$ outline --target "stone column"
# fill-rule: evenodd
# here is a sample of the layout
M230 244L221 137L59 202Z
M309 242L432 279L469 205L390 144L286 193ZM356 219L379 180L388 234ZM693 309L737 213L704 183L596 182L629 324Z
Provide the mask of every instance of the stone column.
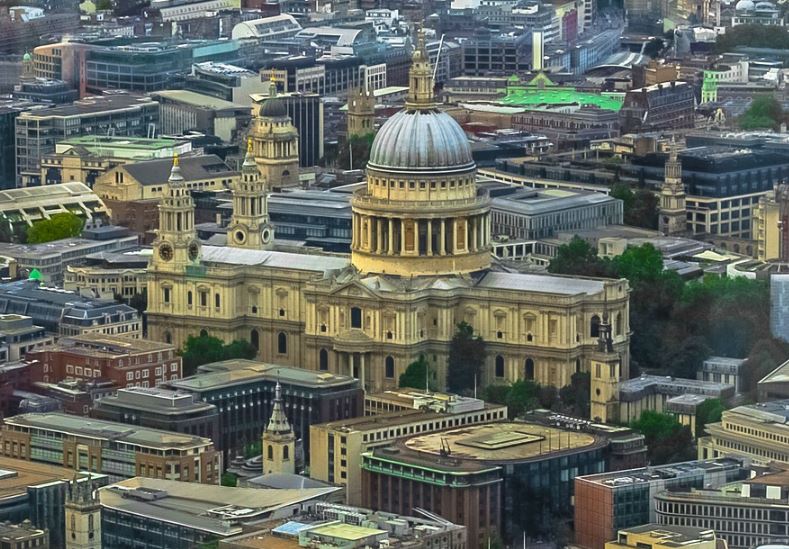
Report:
M446 237L445 230L446 220L441 218L440 223L440 231L439 254L442 255L446 255Z
M433 256L432 241L432 220L428 219L427 222L427 256Z
M382 222L383 220L379 218L375 218L376 228L376 253L380 254L384 254L383 243L383 226Z
M365 353L359 353L360 360L359 369L360 380L360 384L365 393L367 390L365 379Z
M405 255L406 251L405 246L405 220L401 218L400 221L400 228L399 232L400 240L400 255Z
M475 217L470 218L471 230L471 251L476 251L478 248L478 244L477 240L478 236L478 229L477 227L479 218L475 216Z
M388 218L388 232L389 236L388 245L388 252L387 250L388 255L394 255L394 227L393 229L394 222L392 218Z
M455 254L457 250L457 236L458 232L457 229L457 225L458 219L454 217L451 221L452 225L451 244L449 252Z
M370 217L366 217L367 221L367 249L368 253L373 251L372 238L372 218Z

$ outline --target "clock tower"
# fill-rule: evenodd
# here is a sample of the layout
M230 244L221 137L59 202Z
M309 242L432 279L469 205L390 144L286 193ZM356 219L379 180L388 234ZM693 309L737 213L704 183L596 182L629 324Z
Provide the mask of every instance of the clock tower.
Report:
M159 227L156 238L153 244L154 252L153 259L156 263L159 270L167 270L171 269L182 273L186 266L198 263L201 255L201 247L196 235L194 220L194 204L189 189L187 188L180 170L178 157L174 156L173 164L166 188L159 206Z
M248 141L248 149L241 170L241 177L234 185L232 189L233 203L233 215L227 233L227 241L229 246L251 249L268 249L272 246L274 230L269 222L267 202L267 194L266 183L261 176L260 172L253 155L253 143L251 137Z

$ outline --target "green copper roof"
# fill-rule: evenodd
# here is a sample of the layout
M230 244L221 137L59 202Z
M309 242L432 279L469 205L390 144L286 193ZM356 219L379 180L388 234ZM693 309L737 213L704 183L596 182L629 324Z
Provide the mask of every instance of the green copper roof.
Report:
M43 277L40 271L39 270L34 268L30 273L29 276L29 280L39 280L39 281L43 279Z
M510 106L531 106L568 104L591 105L608 110L619 111L623 105L624 94L618 93L604 93L600 94L588 92L580 92L571 87L551 86L541 88L526 86L512 86L507 88L507 95L499 101L500 104Z

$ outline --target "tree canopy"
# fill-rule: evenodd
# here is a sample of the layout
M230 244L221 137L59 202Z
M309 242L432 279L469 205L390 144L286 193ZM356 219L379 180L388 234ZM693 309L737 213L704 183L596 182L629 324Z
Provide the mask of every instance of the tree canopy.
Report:
M707 424L719 422L722 417L722 412L726 409L723 403L720 399L708 399L698 406L696 412L696 431L695 436L699 437L704 435L704 428Z
M80 235L83 229L84 221L81 217L69 212L65 212L52 215L49 219L37 221L27 230L26 241L30 244L35 244L49 242L66 238L75 237Z
M340 145L337 157L337 167L340 169L364 169L368 161L375 133L371 133L364 135L351 137ZM353 153L353 165L351 168L351 149Z
M643 411L638 420L630 424L632 428L644 435L647 448L648 462L653 465L657 465L694 459L693 438L689 428L680 424L673 415L650 410Z
M757 24L747 24L727 28L725 33L718 35L716 39L716 49L718 53L722 53L733 51L738 46L744 46L768 48L785 49L789 48L789 33L784 27L778 26L772 26Z
M474 386L482 381L482 368L485 362L485 341L480 337L474 335L472 326L465 322L461 322L457 326L456 332L450 343L447 376L447 386L450 391L457 393L463 393L472 390Z
M242 340L236 340L226 345L222 340L212 336L202 335L200 336L189 336L181 353L183 362L184 376L192 375L198 367L204 364L237 358L252 359L257 355L257 351L249 342Z
M659 216L659 200L656 194L645 188L636 188L635 193L629 184L620 182L614 184L609 195L623 201L623 219L625 224L633 226L651 229L657 229Z
M425 384L429 374L429 365L423 354L418 359L410 364L400 376L398 382L399 388L413 388L423 390L425 389ZM428 384L428 388L433 391L437 389L431 375Z
M785 114L781 105L773 95L759 95L754 98L748 108L738 120L740 127L747 130L762 129L778 129L782 122L786 120Z

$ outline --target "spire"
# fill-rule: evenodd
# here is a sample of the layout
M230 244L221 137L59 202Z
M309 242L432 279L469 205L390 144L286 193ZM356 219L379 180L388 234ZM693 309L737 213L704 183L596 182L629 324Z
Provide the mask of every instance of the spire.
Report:
M170 185L183 183L184 179L181 173L180 167L180 163L178 154L177 153L173 155L173 162L168 182Z
M607 353L613 352L613 348L612 333L607 304L607 296L606 298L606 302L604 306L604 310L602 320L599 326L598 349L600 352Z
M433 77L429 59L426 48L424 28L420 27L417 32L417 43L412 58L412 65L409 72L409 89L406 102L406 108L409 110L423 110L430 109L435 107L433 91Z
M266 429L266 433L275 434L286 434L291 432L291 427L286 416L282 405L281 394L281 386L278 380L275 389L275 396L272 413L268 425Z

